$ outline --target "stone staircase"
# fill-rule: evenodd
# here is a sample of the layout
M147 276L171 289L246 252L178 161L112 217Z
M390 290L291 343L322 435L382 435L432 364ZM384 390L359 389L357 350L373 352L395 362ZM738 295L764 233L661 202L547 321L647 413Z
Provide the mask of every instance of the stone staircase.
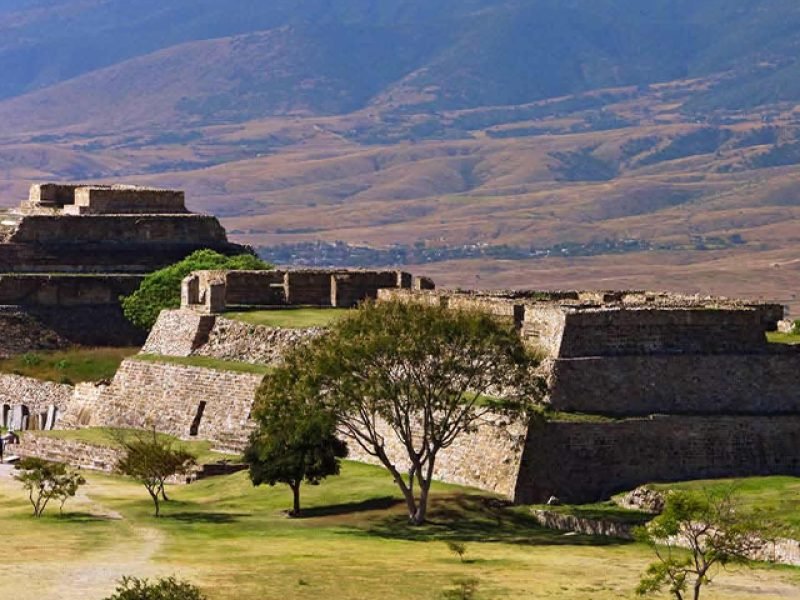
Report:
M229 431L220 433L212 447L212 451L228 454L241 454L247 445L251 431L254 429L254 426L247 426L238 431Z

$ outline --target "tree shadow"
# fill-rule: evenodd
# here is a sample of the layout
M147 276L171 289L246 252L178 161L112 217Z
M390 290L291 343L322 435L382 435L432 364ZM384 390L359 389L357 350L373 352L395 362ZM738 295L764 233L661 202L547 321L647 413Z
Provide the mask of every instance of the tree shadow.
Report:
M320 506L302 509L300 514L296 519L305 519L346 515L355 513L384 510L389 510L402 503L402 500L391 496L384 496L382 497L372 498L362 501Z
M231 524L239 522L241 518L252 516L247 513L233 513L211 512L181 512L171 513L163 514L160 517L165 520L170 520L190 524Z
M120 520L118 516L83 512L66 512L62 514L54 513L45 515L47 518L59 522L75 523L80 524L116 521Z
M412 541L499 542L509 544L563 546L611 546L628 544L633 542L609 537L580 535L542 528L525 507L514 507L503 501L491 497L468 494L455 494L447 496L439 496L433 499L427 524L420 526L412 526L405 515L391 515L371 522L366 528L359 528L363 535Z

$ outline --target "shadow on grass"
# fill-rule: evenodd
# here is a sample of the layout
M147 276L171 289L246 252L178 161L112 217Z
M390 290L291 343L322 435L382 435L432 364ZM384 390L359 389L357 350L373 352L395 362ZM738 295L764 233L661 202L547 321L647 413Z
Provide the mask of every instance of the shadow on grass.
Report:
M111 515L96 514L84 512L66 512L62 514L56 513L45 514L45 519L57 522L61 522L82 524L107 522L120 520L119 517Z
M356 513L381 510L388 510L393 508L398 505L404 503L400 499L390 496L383 496L362 501L322 506L307 508L303 508L298 519L304 519L346 515Z
M431 504L428 523L422 526L411 526L405 515L391 515L366 523L364 527L358 528L363 535L412 541L498 542L512 544L533 545L596 546L623 545L631 542L614 538L567 534L544 528L539 525L524 507L512 507L494 498L477 495L461 494L435 497Z
M173 513L169 512L161 515L162 520L169 520L191 524L231 524L239 522L242 517L247 517L252 516L246 513L199 512L177 512Z

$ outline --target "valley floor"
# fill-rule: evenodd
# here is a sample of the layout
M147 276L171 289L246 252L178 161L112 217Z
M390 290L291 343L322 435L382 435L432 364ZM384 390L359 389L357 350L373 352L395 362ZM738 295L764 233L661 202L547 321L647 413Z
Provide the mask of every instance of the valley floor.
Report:
M4 532L3 589L6 596L22 600L99 600L112 591L116 580L124 574L140 576L175 575L197 582L211 600L317 599L321 597L349 599L435 599L457 579L478 578L480 598L544 598L578 600L632 598L637 579L650 557L645 546L553 532L536 527L525 508L503 508L468 489L437 485L431 525L409 530L391 480L378 468L346 462L342 476L303 490L306 517L292 521L283 515L290 497L285 488L253 488L244 473L169 489L173 500L166 505L163 519L154 519L144 489L124 479L92 474L83 494L69 504L62 518L54 506L42 520L31 519L26 497L6 468L0 478L0 530ZM764 566L724 573L710 589L706 598L732 600L797 598L800 593L800 570ZM468 545L465 564L447 550L446 540L460 540Z

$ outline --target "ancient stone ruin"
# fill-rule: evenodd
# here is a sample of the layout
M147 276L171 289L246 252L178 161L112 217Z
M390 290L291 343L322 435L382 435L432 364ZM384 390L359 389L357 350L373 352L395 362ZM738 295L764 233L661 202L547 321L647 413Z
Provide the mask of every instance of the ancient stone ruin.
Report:
M137 289L144 274L178 261L197 249L210 248L227 254L244 252L245 248L228 242L225 231L215 217L191 213L186 209L183 192L129 186L40 184L31 186L29 199L16 208L0 214L0 325L8 333L0 343L0 356L41 348L52 348L76 343L96 345L134 345L142 342L147 334L136 329L122 317L118 298Z
M249 324L226 317L226 311L307 307L351 308L365 299L396 300L486 311L512 322L521 336L544 357L542 368L549 382L546 417L529 425L493 416L442 454L435 473L438 479L493 491L521 503L544 502L553 495L568 503L594 500L653 481L777 474L800 475L800 348L768 343L765 334L784 320L781 305L637 291L593 292L473 292L436 290L431 280L392 270L277 270L234 272L206 271L192 274L183 283L181 309L163 312L138 356L125 361L111 382L70 385L48 384L10 375L0 378L1 424L17 429L153 426L179 437L209 439L218 450L241 451L253 426L250 412L263 375L181 364L169 359L201 356L242 363L275 364L290 347L309 336L324 335L324 329L283 329ZM227 253L245 250L229 242L216 218L186 212L182 193L120 186L42 186L33 186L29 201L3 216L0 255L0 322L5 332L5 352L75 343L130 344L144 339L123 320L117 297L136 288L144 273L178 260L197 248L209 247ZM50 456L60 453L42 436L27 451ZM352 459L373 460L351 447ZM106 464L108 457L95 457L84 464ZM389 452L402 457L402 449L389 446Z

